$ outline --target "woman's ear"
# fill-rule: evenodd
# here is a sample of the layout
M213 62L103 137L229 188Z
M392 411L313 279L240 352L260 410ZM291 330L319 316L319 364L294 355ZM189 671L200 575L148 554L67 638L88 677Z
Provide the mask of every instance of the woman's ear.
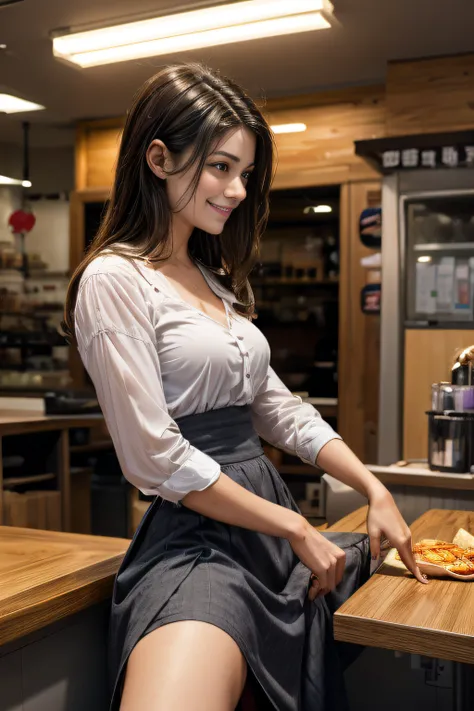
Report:
M167 176L166 167L169 162L169 152L162 140L154 139L150 144L147 150L146 155L147 162L149 167L155 175L161 179L165 180Z

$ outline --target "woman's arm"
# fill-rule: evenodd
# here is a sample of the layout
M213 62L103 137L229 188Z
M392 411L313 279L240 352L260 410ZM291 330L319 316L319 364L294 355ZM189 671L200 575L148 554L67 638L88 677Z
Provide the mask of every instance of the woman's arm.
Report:
M316 409L291 393L270 366L265 378L259 387L251 407L256 431L268 442L299 457L304 462L318 466L366 496L369 502L368 531L371 542L371 551L374 558L378 558L380 550L380 539L382 532L398 550L404 562L418 580L425 582L415 562L411 548L411 534L388 490L373 476L351 450L342 442L340 437L321 417Z
M317 578L318 587L311 590L311 598L335 588L342 578L345 564L345 553L325 538L300 515L293 511L267 501L248 491L221 472L220 479L202 492L190 492L182 501L183 505L203 515L231 525L239 526L270 535L288 539L295 553ZM362 464L352 452L340 440L331 440L321 451L318 457L318 466L332 470L335 476L368 497L370 505L368 523L372 556L378 557L381 532L389 536L392 545L398 549L403 561L419 581L425 583L426 579L418 569L412 553L410 532L388 491Z
M172 502L177 502L190 491L204 489L220 477L220 465L205 453L192 446L182 435L177 424L169 415L162 384L160 363L156 346L156 336L150 313L156 314L156 303L149 306L148 296L137 282L134 267L110 257L109 261L90 275L81 283L75 310L76 333L80 355L91 378L124 475L135 486L146 494L158 495Z
M217 482L201 492L194 491L186 495L182 501L183 505L203 515L230 525L238 526L269 535L287 539L298 557L316 577L319 586L312 586L309 594L312 599L335 588L342 578L345 565L345 553L324 537L299 514L291 510L270 502L254 494L222 473Z
M369 504L369 511L367 521L367 528L370 538L371 552L374 559L378 558L380 554L380 542L382 534L387 537L391 545L397 549L404 563L420 582L426 582L426 577L421 574L415 561L412 549L412 539L410 530L400 513L391 494L381 482L370 472L350 449L341 440L331 440L320 451L315 462L320 468L367 497Z
M386 488L380 482L362 463L352 451L340 440L335 439L328 442L319 452L314 463L321 469L330 474L343 483L349 486L370 500L387 492Z

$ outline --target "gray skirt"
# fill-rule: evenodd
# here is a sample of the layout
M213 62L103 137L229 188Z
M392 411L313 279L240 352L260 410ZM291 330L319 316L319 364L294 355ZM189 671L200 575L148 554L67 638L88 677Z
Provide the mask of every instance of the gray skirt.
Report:
M370 559L368 537L360 534L325 534L346 552L347 563L344 578L336 591L311 603L307 597L310 572L297 558L287 540L224 524L196 513L185 507L156 498L147 511L129 547L116 578L112 602L109 636L109 661L112 689L111 711L119 709L125 669L130 653L141 638L165 624L186 620L204 621L221 628L236 641L247 661L251 678L261 696L259 707L287 711L343 711L347 708L342 673L351 650L333 641L332 614L369 576ZM223 472L249 491L278 505L299 511L290 493L277 471L264 454L248 407L232 407L179 419L178 423L184 438L219 462Z

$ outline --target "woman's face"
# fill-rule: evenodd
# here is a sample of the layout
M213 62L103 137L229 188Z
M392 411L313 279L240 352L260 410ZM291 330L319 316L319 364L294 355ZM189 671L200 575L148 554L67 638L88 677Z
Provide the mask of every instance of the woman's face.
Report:
M196 227L208 233L217 235L221 233L230 215L246 197L246 187L254 166L256 146L256 136L244 126L230 131L221 138L213 148L213 152L208 155L195 193L190 201L186 191L190 184L195 173L193 167L187 172L169 176L166 181L168 198L173 212L173 225L192 231ZM189 153L183 156L183 161L188 157Z

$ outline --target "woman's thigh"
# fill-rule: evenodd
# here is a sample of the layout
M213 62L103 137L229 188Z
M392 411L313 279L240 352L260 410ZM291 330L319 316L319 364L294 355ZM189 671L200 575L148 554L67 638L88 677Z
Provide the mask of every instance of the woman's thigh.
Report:
M120 711L183 711L233 711L237 705L245 684L247 669L246 661L236 642L225 632L212 624L196 621L181 621L164 625L141 639L132 652L128 661Z

